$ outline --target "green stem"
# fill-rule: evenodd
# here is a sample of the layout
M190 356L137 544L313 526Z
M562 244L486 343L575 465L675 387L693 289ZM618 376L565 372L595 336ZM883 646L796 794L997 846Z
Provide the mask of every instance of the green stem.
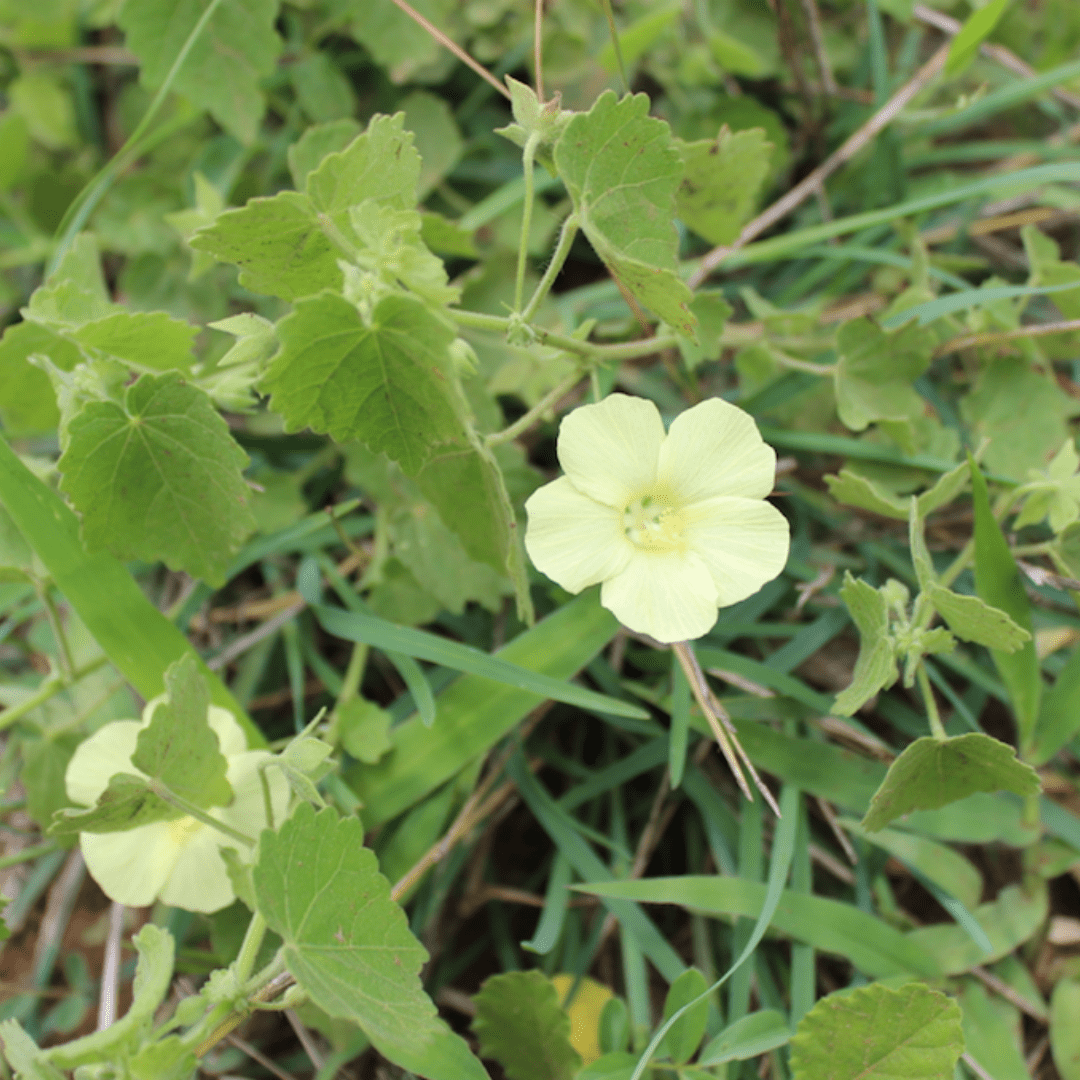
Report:
M256 910L252 915L246 933L235 961L235 971L238 984L243 985L247 983L255 966L255 962L267 931L267 925L263 916Z
M540 419L567 393L582 379L582 372L576 370L545 395L539 402L513 423L501 431L487 435L483 442L489 447L495 446L511 441L527 430Z
M831 377L836 373L833 365L818 364L792 357L775 349L770 351L770 355L778 361L781 365L790 369L824 377Z
M524 321L531 322L543 300L548 294L564 265L569 254L579 226L578 217L572 213L563 222L558 242L543 276L522 315Z
M58 228L59 239L49 269L50 273L58 266L76 236L83 227L96 206L121 170L143 150L140 143L165 101L180 70L198 39L223 0L210 0L176 57L165 79L139 123L119 151L82 190L67 210Z
M76 670L69 678L59 677L46 680L35 694L0 714L0 731L5 730L24 716L57 694L108 663L106 656L103 655Z
M153 793L166 802L206 825L213 828L227 837L250 848L255 847L255 841L251 838L212 816L156 780L150 780L147 784Z
M599 345L537 327L532 327L536 340L541 344L556 347L570 353L593 359L597 362L617 362L639 358L677 346L680 339L674 335L642 339L613 345ZM461 326L496 333L505 333L511 321L505 317L488 315L461 309L448 309L449 316Z
M628 93L628 82L620 44L619 35L614 21L611 0L600 0L608 24L621 81L623 93Z
M520 311L523 301L524 283L534 203L535 184L534 179L534 164L536 152L540 143L540 134L537 130L528 136L523 152L523 160L525 191L522 210L521 227L515 286L514 311Z
M947 737L929 681L924 664L920 663L917 672L917 679L927 712L932 734L935 738L945 740Z
M59 664L63 676L66 681L70 681L74 674L74 667L68 642L58 610L50 594L48 585L38 587L38 595L41 600L51 629L57 645Z
M363 643L355 643L343 680L342 686L335 704L335 713L350 701L358 696L364 673L368 656L369 646Z

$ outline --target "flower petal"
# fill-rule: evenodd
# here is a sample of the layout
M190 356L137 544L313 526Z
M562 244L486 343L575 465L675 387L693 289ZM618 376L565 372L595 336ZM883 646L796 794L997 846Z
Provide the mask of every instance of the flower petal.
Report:
M84 806L93 806L114 774L125 772L143 775L130 764L135 749L137 737L143 726L138 720L124 720L107 723L77 747L65 773L66 794L74 803Z
M622 571L630 561L633 549L622 533L620 512L581 494L566 476L541 487L524 504L528 515L525 546L530 558L539 570L570 592L577 593L588 586L607 579Z
M664 439L663 423L656 407L651 401L616 393L595 404L581 406L563 418L558 437L558 456L565 473L578 491L601 503L619 510L624 509L632 496L650 487L655 480L659 451Z
M111 900L132 907L145 907L154 902L175 866L180 850L171 837L174 822L159 822L122 832L102 834L80 833L80 846L90 874Z
M705 634L714 624L718 615L716 589L706 564L692 552L656 554L637 551L624 571L602 584L601 601L628 629L647 634L661 642L668 643L697 638Z
M172 870L160 891L159 898L163 903L195 912L212 913L230 905L236 897L225 864L220 854L219 845L240 847L207 825L196 823L178 848L178 855Z
M774 488L776 455L772 448L764 442L753 419L744 411L720 398L712 398L698 404L676 417L660 450L658 476L661 482L671 486L684 507L717 496L739 496L749 498L764 498Z
M218 737L220 752L227 757L246 752L248 748L246 735L232 713L223 708L211 705L208 710L208 723Z
M717 589L719 606L724 607L749 597L782 571L787 559L790 541L790 527L784 515L772 505L762 500L739 498L717 498L695 506L689 528L690 547L706 564Z
M208 811L211 815L256 840L261 830L270 826L266 819L262 784L258 767L273 756L267 751L257 750L235 755L229 759L227 777L233 792L233 801L227 806ZM290 788L281 768L274 767L266 770L275 825L280 825L286 817L290 798ZM219 834L219 843L229 844L228 839Z

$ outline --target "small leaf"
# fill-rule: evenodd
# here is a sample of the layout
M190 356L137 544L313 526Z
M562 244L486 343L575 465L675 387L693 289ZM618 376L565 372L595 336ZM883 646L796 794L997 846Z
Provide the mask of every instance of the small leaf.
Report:
M909 512L908 502L884 490L867 478L848 469L842 469L838 475L828 475L824 477L830 493L838 502L870 511L879 515L900 520L908 520Z
M49 1063L43 1052L25 1031L16 1019L8 1019L0 1023L0 1040L6 1061L14 1070L19 1080L64 1080L63 1075Z
M661 1046L661 1052L666 1052L675 1064L684 1064L695 1054L705 1033L708 1016L708 998L702 998L679 1018L667 1033ZM665 1021L685 1005L704 994L708 986L700 971L692 967L681 974L670 986L666 997L663 1016Z
M956 636L968 641L1008 653L1014 653L1031 639L1031 634L1017 623L1006 613L989 605L976 596L958 594L939 585L933 585L929 591L931 602Z
M978 595L988 604L1006 613L1020 627L1031 634L1030 603L1008 544L991 508L985 480L972 459L971 474L975 521L975 579ZM1025 749L1032 739L1043 687L1033 638L1014 653L991 650L995 665L1008 691L1017 722L1021 747Z
M799 1024L791 1043L791 1066L795 1080L891 1080L897 1076L910 1080L952 1080L954 1066L964 1049L960 1009L951 998L920 983L908 983L895 991L879 983L846 992L834 993L820 1000Z
M169 666L164 676L168 700L155 708L149 725L139 733L131 764L153 779L158 780L173 792L202 809L227 805L232 798L232 790L226 778L227 762L220 750L218 738L208 722L209 693L193 656L188 655Z
M279 9L277 0L234 0L217 8L193 43L173 81L172 90L209 112L221 125L244 144L254 141L265 107L260 81L272 74L283 43L273 28ZM151 90L159 88L170 74L174 63L208 5L202 0L127 0L116 17L126 36L126 45L139 58L141 83Z
M22 311L25 318L54 326L75 327L91 321L103 318L117 310L117 306L111 302L101 266L100 254L97 242L91 234L81 233L74 240L56 269L32 295L28 307Z
M977 55L980 46L993 30L1005 12L1010 0L991 0L986 5L975 10L966 20L952 41L945 66L945 74L950 77L961 73Z
M847 571L840 594L860 632L860 650L850 685L836 699L833 710L840 715L851 715L879 691L895 683L899 675L894 653L894 648L889 636L888 602L882 592L860 579L855 579Z
M99 797L95 807L84 811L65 809L56 812L49 830L50 836L65 837L82 832L105 833L125 831L151 823L176 819L183 816L183 812L173 807L151 791L146 778L120 772L112 776L105 791Z
M0 399L0 419L8 436L18 437L56 431L60 419L55 395L48 375L28 360L31 355L44 356L63 371L70 371L83 360L77 347L48 327L32 321L25 321L7 326L0 341L0 385L4 386Z
M555 164L573 200L582 228L593 247L619 283L669 325L686 336L693 337L695 320L688 307L693 295L678 275L677 234L674 224L674 197L682 176L682 161L665 122L648 117L649 99L643 93L618 100L611 90L602 94L588 113L573 116L555 146Z
M356 438L398 462L407 474L414 475L429 457L434 446L462 439L463 432L448 391L448 348L454 334L414 299L389 295L377 305L367 326L354 306L338 296L326 293L297 303L292 313L277 325L282 348L272 362L265 381L273 409L284 416L289 431L309 427L342 443Z
M391 742L388 735L391 721L390 715L373 702L360 698L355 698L338 708L338 720L343 748L354 758L366 764L374 764L390 750Z
M733 133L724 125L716 138L687 143L677 140L684 161L684 174L676 196L677 213L686 225L713 245L727 244L736 239L742 226L752 212L761 186L768 174L772 147L762 128L754 128Z
M160 376L145 374L127 389L123 406L110 401L90 402L82 407L68 426L69 443L57 466L62 474L61 488L82 516L82 538L91 551L105 549L122 558L163 562L214 584L221 583L232 557L256 524L246 504L248 490L240 474L248 459L205 394L170 372Z
M418 973L427 953L410 931L403 911L389 896L389 884L379 872L374 854L363 846L364 827L357 818L341 819L329 808L318 813L305 801L276 833L263 832L252 874L257 906L269 925L283 940L282 955L287 967L312 1001L331 1016L357 1023L379 1051L393 1063L430 1080L487 1080L487 1074L463 1041L438 1018L434 1005L423 991Z
M1080 1023L1076 1022L1080 1014L1080 980L1073 976L1063 975L1055 985L1051 999L1050 1016L1050 1043L1054 1063L1062 1080L1080 1080Z
M691 312L698 321L697 342L681 336L679 343L679 349L687 369L693 372L702 362L719 359L722 346L721 340L725 325L734 311L723 298L721 291L702 290L696 294L690 306Z
M878 421L904 421L923 414L924 403L911 384L927 369L936 340L932 331L911 325L895 333L886 333L866 317L844 323L837 335L838 362L835 366L835 381L838 412L843 423L851 430L862 431L871 423Z
M791 1032L786 1019L782 1014L773 1010L758 1010L731 1024L704 1047L696 1063L701 1066L712 1066L735 1060L747 1060L787 1044L791 1038Z
M570 1043L570 1019L560 1006L559 994L552 982L538 970L513 972L489 977L473 1000L477 1010L472 1026L480 1042L481 1055L499 1061L509 1080L568 1080L575 1075L581 1059Z
M197 331L194 327L163 312L133 312L121 311L81 326L70 335L91 358L110 358L138 368L162 371L173 369L186 370L195 362L192 350Z
M924 519L930 514L953 501L966 487L970 474L970 466L968 461L964 461L949 472L943 474L934 485L918 496L918 513Z
M294 185L297 190L305 190L308 176L317 168L328 154L344 150L361 132L360 124L350 118L341 118L306 128L298 140L288 148L287 159Z
M1018 760L1014 748L985 734L971 733L949 739L921 738L909 745L890 767L885 779L873 797L870 808L862 822L864 829L877 830L912 810L935 809L977 792L1010 791L1022 796L1036 795L1040 789L1038 775L1030 766Z

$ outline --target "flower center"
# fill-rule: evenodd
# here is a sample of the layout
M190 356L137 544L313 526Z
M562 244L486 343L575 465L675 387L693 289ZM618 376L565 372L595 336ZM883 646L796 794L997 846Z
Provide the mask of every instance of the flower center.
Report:
M630 502L623 511L623 530L626 537L639 549L652 553L684 552L687 548L686 529L688 522L687 515L673 505L669 497L653 494L646 494Z
M202 822L189 815L186 815L177 819L173 819L168 822L170 839L176 846L184 846L191 840L194 833L203 826Z

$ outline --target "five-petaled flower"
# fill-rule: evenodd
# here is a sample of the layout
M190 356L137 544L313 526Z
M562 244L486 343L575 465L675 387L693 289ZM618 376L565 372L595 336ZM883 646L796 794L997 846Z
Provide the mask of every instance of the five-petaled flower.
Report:
M228 906L236 896L218 845L241 849L241 845L199 820L186 815L116 833L80 833L80 846L90 873L111 900L133 907L147 906L158 899L169 905L207 914ZM207 718L227 762L227 778L234 795L228 806L207 810L208 814L255 840L268 824L259 767L272 757L266 750L248 750L245 733L229 711L210 705ZM109 722L78 746L65 774L67 794L77 804L93 807L115 773L143 774L130 763L140 731L149 724L161 697L146 704L142 721L126 720ZM280 768L266 769L275 822L282 822L289 804L289 786ZM251 858L248 848L237 851L242 860Z
M718 398L706 400L677 416L666 435L657 406L646 400L613 393L601 402L577 408L563 419L556 449L566 475L538 489L527 501L526 548L536 567L572 594L602 582L601 601L627 628L668 644L705 635L716 621L718 609L749 597L783 570L789 549L789 526L784 516L765 499L775 484L775 456L746 412Z

